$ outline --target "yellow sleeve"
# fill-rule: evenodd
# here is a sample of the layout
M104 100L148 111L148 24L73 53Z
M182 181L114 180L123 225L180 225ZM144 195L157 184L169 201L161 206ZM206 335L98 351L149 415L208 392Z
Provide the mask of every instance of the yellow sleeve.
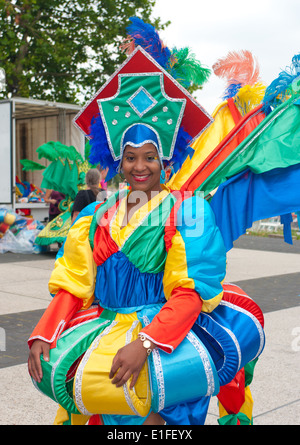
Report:
M83 308L89 307L93 301L96 275L97 269L95 262L93 258L93 253L89 241L89 230L92 216L81 217L71 228L64 245L64 253L62 257L56 260L54 269L49 282L49 290L51 294L56 294L60 289L64 289L76 297L83 300Z

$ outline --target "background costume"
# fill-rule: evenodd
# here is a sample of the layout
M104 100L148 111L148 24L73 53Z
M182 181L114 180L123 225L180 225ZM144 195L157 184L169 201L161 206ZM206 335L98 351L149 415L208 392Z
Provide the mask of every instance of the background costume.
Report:
M84 157L72 146L66 146L58 141L49 141L36 149L39 159L47 159L50 163L47 168L38 163L26 159L22 160L23 170L44 169L41 187L47 189L53 189L54 193L65 197L59 201L57 212L42 231L41 230L34 242L39 245L49 245L56 242L63 243L68 233L71 223L71 214L74 200L78 192L85 188L85 174L92 167L88 160L90 149L89 143L86 144Z
M204 424L210 396L217 395L220 401L221 424L252 423L252 398L249 389L255 364L264 347L263 316L258 306L238 286L224 283L226 271L226 254L229 244L224 245L225 230L214 223L221 206L212 206L195 193L205 182L208 195L223 182L225 190L231 189L221 175L214 174L218 167L229 165L240 145L267 116L261 105L243 116L234 112L237 108L231 100L228 110L234 119L232 128L225 129L219 145L213 146L199 165L199 147L195 147L195 153L182 147L199 135L199 128L193 128L189 113L193 115L195 103L175 82L176 92L171 101L175 103L180 91L177 111L168 120L168 125L175 123L176 138L168 145L162 144L159 126L153 125L160 120L150 99L156 100L153 84L141 82L149 71L160 73L160 94L171 78L149 55L138 46L119 70L76 119L77 125L88 132L91 121L92 158L115 173L122 155L122 138L128 136L126 124L134 109L142 123L144 112L153 111L141 135L151 134L151 142L156 144L162 162L172 162L176 168L183 166L164 189L135 213L126 227L121 229L128 191L113 196L100 206L94 214L79 217L69 233L62 256L57 259L49 285L53 300L28 342L39 338L51 343L50 364L43 363L44 378L37 387L61 404L56 423L99 423L99 413L105 424L142 423L150 408L158 413L170 424ZM134 392L127 385L116 389L107 379L113 357L120 347L135 339L141 330L158 345L149 358L140 375ZM123 110L126 87L131 102L141 90L147 97L128 108L128 100ZM199 106L202 129L208 128L210 118ZM135 91L127 82L132 73L135 78ZM120 133L113 131L120 121L124 127ZM142 145L146 140L136 135L136 145ZM180 104L183 97L187 102L183 113ZM188 131L179 128L180 123L189 124ZM160 111L165 114L169 109L166 103ZM187 176L187 163L194 167ZM126 118L119 121L120 111L124 112ZM247 163L240 162L241 171L247 167ZM165 54L165 47L160 47L159 55ZM140 76L141 66L145 67L144 76ZM229 216L235 213L229 208ZM123 99L118 103L119 93ZM138 39L142 32L139 28ZM139 68L134 64L137 59Z
M59 206L60 202L65 199L65 195L59 192L53 190L51 193L50 198L56 200L56 204L50 203L49 210L49 222L51 221L61 213Z

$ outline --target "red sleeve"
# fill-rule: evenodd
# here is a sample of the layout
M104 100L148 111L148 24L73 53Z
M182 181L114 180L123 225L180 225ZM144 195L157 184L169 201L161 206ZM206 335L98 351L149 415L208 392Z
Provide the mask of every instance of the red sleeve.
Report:
M33 342L33 341L39 339L51 344L51 348L56 346L56 342L60 334L76 312L82 308L83 301L65 290L60 290L54 297L32 333L28 341L29 348Z
M141 331L151 340L162 349L167 352L171 352L180 344L192 327L200 313L203 303L197 292L193 290L179 287L173 290L171 298L167 301L158 314L153 318L152 322Z

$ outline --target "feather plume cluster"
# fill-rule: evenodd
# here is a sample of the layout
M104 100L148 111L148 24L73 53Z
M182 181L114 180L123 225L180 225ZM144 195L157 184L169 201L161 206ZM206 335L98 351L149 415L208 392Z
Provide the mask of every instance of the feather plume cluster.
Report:
M102 119L99 113L93 120L90 127L90 146L91 146L88 160L92 165L96 165L100 164L103 169L108 168L108 172L106 178L107 182L118 173L119 160L114 162L110 151L106 134Z
M244 50L239 51L235 51L229 52L227 56L218 60L212 67L215 75L226 80L227 82L227 88L232 84L241 84L241 87L247 85L253 85L259 81L259 66L257 61L250 51Z
M235 104L243 116L260 104L265 92L265 85L260 80L260 72L257 60L250 51L246 50L228 52L227 56L218 60L212 67L215 75L226 80L226 88L223 96L223 100L234 98Z
M167 70L183 87L187 88L193 85L199 86L206 82L211 74L211 70L203 66L200 61L197 60L195 56L190 50L189 48L183 48L181 49L173 48L171 55L172 56Z
M256 82L253 86L249 85L245 85L245 86L240 88L240 89L234 97L234 102L243 117L245 115L260 104L265 94L266 86L260 82Z
M124 43L121 45L121 49L125 50L127 54L131 54L135 48L135 47L140 46L148 53L165 69L167 69L168 62L170 58L171 53L168 47L165 46L160 37L154 26L146 23L142 20L136 17L130 17L131 24L127 28L127 32L128 36Z
M27 171L42 170L46 168L46 167L38 163L28 159L24 159L20 160L20 162L23 167L22 169L23 171Z
M67 146L58 141L50 141L38 147L36 151L38 155L38 159L46 159L52 162L59 160L63 162L66 161L74 161L79 164L84 162L84 161L81 155L74 146ZM23 159L19 161L23 166L22 170L27 171L42 170L47 168L43 165L28 159Z
M277 78L273 80L271 84L267 88L263 100L264 105L266 108L275 107L279 105L294 95L299 94L300 90L298 86L300 82L300 54L293 56L291 65L284 70L280 72ZM296 80L297 85L293 85Z
M164 44L155 28L151 25L136 17L130 17L131 24L127 28L128 36L121 45L121 49L127 54L131 54L137 46L140 46L149 54L175 79L185 88L188 88L192 85L200 86L207 81L211 73L210 69L202 65L200 61L196 60L195 55L191 53L189 48L176 49L176 48L170 49Z
M85 162L84 161L81 155L74 146L67 146L58 141L57 142L51 141L44 144L37 148L36 152L38 153L38 159L44 158L50 161L54 161L59 159L64 160L72 161Z

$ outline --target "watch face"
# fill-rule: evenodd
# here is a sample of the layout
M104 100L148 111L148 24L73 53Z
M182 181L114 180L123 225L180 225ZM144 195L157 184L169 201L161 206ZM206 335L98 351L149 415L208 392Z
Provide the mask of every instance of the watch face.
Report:
M151 346L151 342L149 340L145 340L143 343L143 346L146 348L150 348Z

